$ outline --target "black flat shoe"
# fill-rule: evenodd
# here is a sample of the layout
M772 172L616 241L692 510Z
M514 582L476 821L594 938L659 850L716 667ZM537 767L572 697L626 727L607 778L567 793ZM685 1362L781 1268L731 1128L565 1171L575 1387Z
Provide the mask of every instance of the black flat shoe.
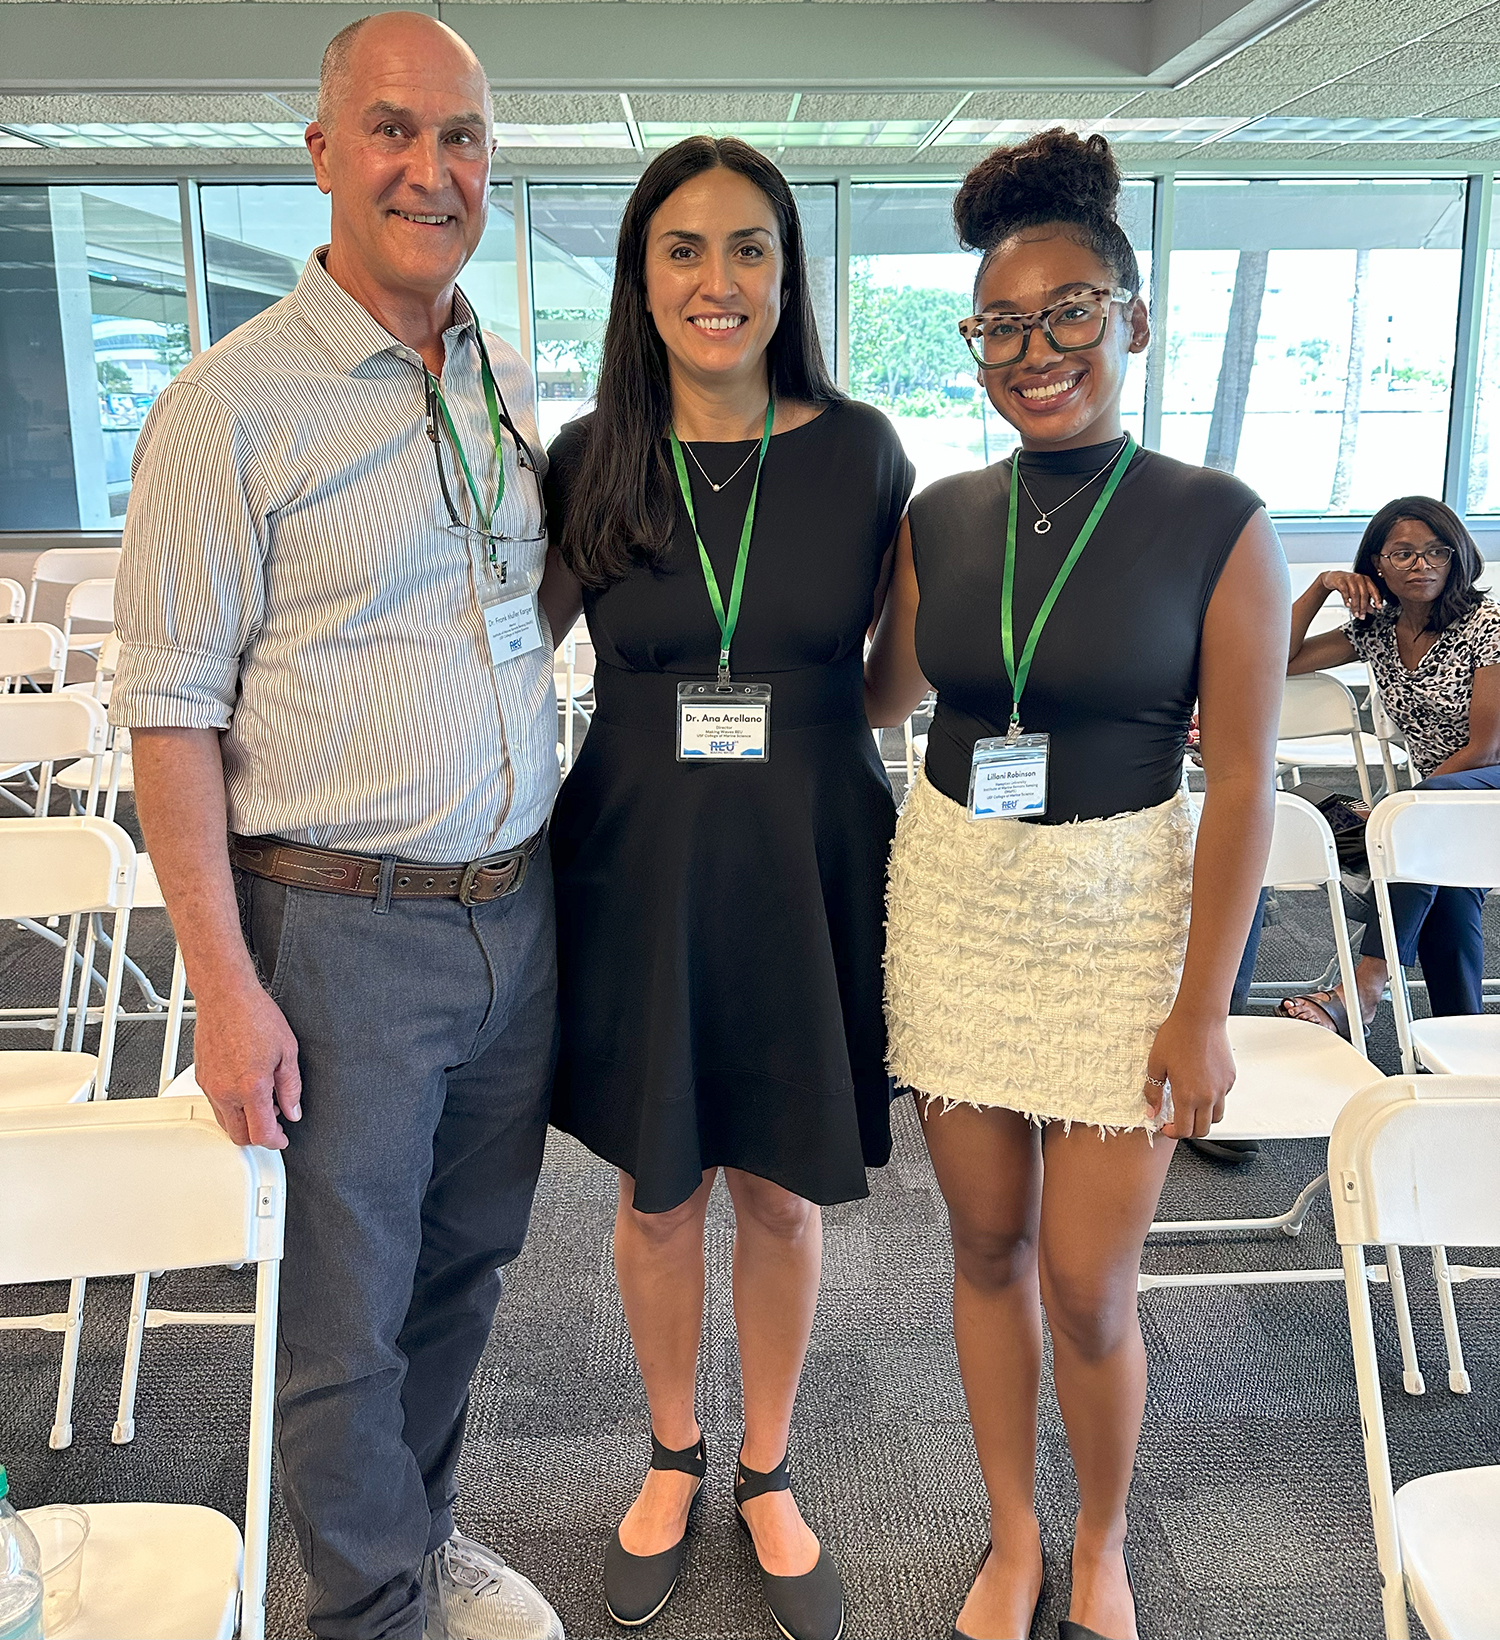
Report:
M606 1550L604 1569L604 1590L606 1607L612 1620L624 1627L640 1627L650 1622L665 1607L677 1583L686 1551L687 1529L674 1546L654 1555L636 1556L623 1548L617 1528ZM689 1519L706 1473L706 1447L702 1434L694 1447L676 1452L664 1448L652 1432L651 1470L684 1472L698 1480L689 1507Z
M1065 1619L1060 1622L1058 1628L1058 1640L1109 1640L1096 1631L1083 1625ZM1122 1555L1133 1602L1135 1597L1135 1588L1130 1557L1128 1551L1122 1547Z
M844 1601L838 1568L826 1548L820 1544L819 1558L812 1571L794 1578L769 1574L758 1562L764 1599L781 1634L788 1640L841 1640L844 1627ZM736 1515L753 1548L753 1535L742 1511L742 1504L767 1493L791 1490L787 1456L768 1474L748 1470L740 1461L734 1491Z
M1025 1640L1029 1640L1034 1630L1041 1609L1045 1588L1046 1577L1045 1559L1043 1555L1042 1581ZM972 1580L976 1582L992 1551L992 1542L986 1547ZM958 1628L956 1622L952 1631L952 1640L978 1640Z

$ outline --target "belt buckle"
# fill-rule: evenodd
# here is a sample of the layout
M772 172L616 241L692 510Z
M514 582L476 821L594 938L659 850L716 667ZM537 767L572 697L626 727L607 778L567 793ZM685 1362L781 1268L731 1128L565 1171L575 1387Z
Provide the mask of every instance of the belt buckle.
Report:
M526 874L527 858L522 850L508 850L496 855L472 862L465 867L460 880L457 896L459 903L469 908L486 903L491 899L507 897L519 888ZM473 888L481 872L499 869L508 863L514 863L517 869L513 878L502 892L483 900L473 899Z

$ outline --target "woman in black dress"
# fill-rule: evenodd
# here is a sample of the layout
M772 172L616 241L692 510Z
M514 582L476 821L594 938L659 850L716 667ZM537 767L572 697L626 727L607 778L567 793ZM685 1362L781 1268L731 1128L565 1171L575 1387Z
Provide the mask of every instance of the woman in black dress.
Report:
M981 1640L1013 1640L1028 1629L1044 1581L1034 1491L1043 1305L1053 1338L1054 1379L1080 1487L1066 1640L1136 1640L1125 1548L1126 1502L1145 1398L1145 1361L1135 1300L1140 1254L1176 1138L1206 1135L1235 1079L1225 1015L1267 856L1273 809L1273 753L1288 616L1285 562L1258 498L1237 480L1136 448L1121 426L1120 400L1129 356L1149 341L1137 263L1114 213L1120 178L1105 140L1055 130L989 156L967 177L954 206L960 239L981 251L973 318L963 320L990 401L1022 437L1017 459L936 483L913 503L868 667L872 722L898 722L932 682L939 694L924 770L903 809L892 858L886 959L890 1062L898 1083L913 1088L953 1231L958 1355L990 1506L991 1545L953 1632ZM1180 784L1187 729L1200 696L1207 792L1198 829Z
M681 1564L687 1519L706 1461L693 1401L703 1305L705 1208L721 1166L735 1207L734 1299L746 1408L735 1503L754 1544L771 1613L792 1640L835 1640L844 1622L839 1572L795 1507L785 1463L793 1402L814 1315L821 1264L820 1206L866 1196L865 1168L886 1162L890 1143L881 995L884 872L895 810L863 707L862 657L913 476L885 418L843 398L828 378L815 331L795 203L779 171L742 142L695 137L657 157L639 182L623 217L596 410L565 428L551 447L547 494L554 547L542 596L555 634L567 631L582 604L597 655L595 717L551 822L558 899L561 1054L551 1119L621 1170L614 1262L652 1419L652 1468L605 1556L605 1598L618 1622L642 1624L665 1605Z

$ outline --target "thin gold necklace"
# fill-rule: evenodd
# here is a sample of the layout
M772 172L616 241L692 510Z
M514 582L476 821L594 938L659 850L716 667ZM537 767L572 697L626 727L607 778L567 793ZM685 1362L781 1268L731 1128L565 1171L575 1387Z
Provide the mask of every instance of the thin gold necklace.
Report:
M759 446L759 441L753 441L751 449L730 475L722 483L714 481L703 466L689 442L681 438L679 433L678 438L714 493L718 493L732 481L754 456Z

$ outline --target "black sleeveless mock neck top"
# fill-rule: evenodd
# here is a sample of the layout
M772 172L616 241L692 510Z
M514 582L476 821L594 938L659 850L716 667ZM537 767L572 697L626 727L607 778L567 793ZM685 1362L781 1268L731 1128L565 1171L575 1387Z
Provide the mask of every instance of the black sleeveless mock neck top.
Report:
M1047 824L1107 817L1159 805L1179 789L1187 730L1196 701L1202 624L1210 598L1231 549L1262 501L1233 476L1139 449L1060 595L1039 640L1021 703L1022 729L1051 735ZM938 481L912 500L909 517L920 600L916 626L917 659L938 694L924 768L933 786L957 803L966 804L974 742L1007 731L1012 699L1002 648L1001 601L1012 462ZM1014 640L1017 657L1056 574L1103 487L1118 441L1074 450L1022 453L1014 591ZM1055 509L1049 534L1033 532L1039 509ZM1099 481L1066 501L1096 471Z

